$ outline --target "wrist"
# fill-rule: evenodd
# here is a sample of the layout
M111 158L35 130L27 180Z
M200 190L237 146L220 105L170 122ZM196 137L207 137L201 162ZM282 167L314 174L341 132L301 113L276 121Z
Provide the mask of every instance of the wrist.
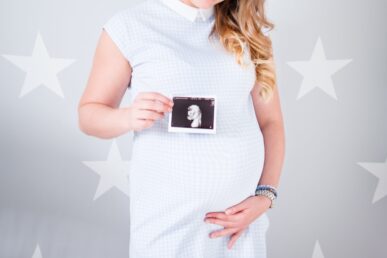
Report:
M268 210L270 208L272 204L272 200L268 197L264 195L256 195L254 196L259 202L264 203L265 207L267 207Z
M274 186L270 185L266 185L258 184L255 191L255 195L261 195L267 197L269 200L270 198L271 203L269 207L269 208L273 208L274 204L274 200L276 199L278 195L277 190Z

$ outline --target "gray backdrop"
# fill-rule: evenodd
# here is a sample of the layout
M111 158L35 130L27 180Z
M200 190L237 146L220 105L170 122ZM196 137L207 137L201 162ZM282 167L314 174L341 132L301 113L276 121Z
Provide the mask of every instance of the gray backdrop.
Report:
M276 208L269 211L268 258L378 258L387 257L387 126L386 119L387 75L386 70L387 50L386 16L387 0L362 1L344 0L304 0L282 1L267 1L268 17L276 23L276 29L270 32L273 40L278 79L286 132L286 156L280 184ZM128 257L129 223L129 197L126 192L127 167L131 154L131 133L115 139L105 140L85 135L78 129L77 104L86 84L97 40L103 23L117 11L132 5L134 1L69 0L65 1L34 0L1 0L0 13L0 116L1 120L0 151L0 257L70 258ZM129 90L121 106L129 105L131 98Z

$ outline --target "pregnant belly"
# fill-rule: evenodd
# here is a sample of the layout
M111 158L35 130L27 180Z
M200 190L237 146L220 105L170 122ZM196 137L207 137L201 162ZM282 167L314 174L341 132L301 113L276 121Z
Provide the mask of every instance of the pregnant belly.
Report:
M241 201L248 196L253 194L260 177L263 164L264 152L262 138L257 134L253 137L246 136L221 138L210 135L184 134L161 135L150 134L138 136L134 141L130 175L130 194L143 205L148 202L157 204L153 209L174 209L174 207L188 204L192 207L196 207L206 210L222 210Z

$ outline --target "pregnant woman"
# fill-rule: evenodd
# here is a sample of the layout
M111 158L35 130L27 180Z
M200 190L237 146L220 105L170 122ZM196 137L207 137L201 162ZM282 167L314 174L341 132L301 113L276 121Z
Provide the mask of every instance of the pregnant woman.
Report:
M88 83L79 104L79 126L84 133L107 140L133 131L133 140L129 179L130 207L130 228L129 257L134 258L226 258L266 258L266 233L269 226L267 211L276 197L284 155L284 130L274 67L271 41L266 30L274 27L265 17L264 0L144 0L129 8L117 11L103 26L96 50ZM170 96L212 95L217 97L216 134L168 132L168 119L175 107ZM129 107L120 107L121 101L128 87L133 97Z

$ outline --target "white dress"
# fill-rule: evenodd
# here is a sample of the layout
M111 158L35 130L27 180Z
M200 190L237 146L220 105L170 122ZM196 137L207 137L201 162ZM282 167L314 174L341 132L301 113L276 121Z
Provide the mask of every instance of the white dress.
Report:
M268 215L264 213L254 221L249 226L237 240L231 250L227 249L230 236L209 238L209 233L224 228L217 224L208 224L203 221L207 212L222 211L238 203L254 193L262 171L264 159L264 141L255 114L250 91L254 85L255 73L253 65L243 68L237 64L233 55L222 48L219 41L209 41L208 35L214 23L214 15L205 20L197 19L192 21L182 12L167 5L161 0L145 0L127 9L119 11L105 23L103 27L130 63L133 69L129 88L134 96L141 91L156 91L167 96L176 95L215 95L217 99L217 109L216 134L181 133L168 132L168 114L149 128L134 134L129 180L130 206L130 233L129 254L130 258L256 258L266 258L266 232L269 226Z

